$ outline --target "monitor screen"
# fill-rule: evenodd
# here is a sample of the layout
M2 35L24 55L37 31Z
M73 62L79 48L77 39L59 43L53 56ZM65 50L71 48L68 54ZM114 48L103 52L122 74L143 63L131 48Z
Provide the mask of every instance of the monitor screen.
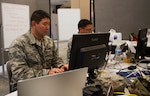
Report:
M108 33L104 32L106 33L100 33L84 34L77 34L73 35L72 44L70 55L69 68L69 70L85 67L88 67L88 69L98 69L98 68L103 66L105 62L105 60L106 54L108 50L108 46L109 38L110 33L106 32Z
M145 54L146 56L145 50L146 52L147 42L147 35L148 29L146 28L142 29L140 29L138 33L138 40L137 44L135 57L136 61L137 62L142 59L144 59Z

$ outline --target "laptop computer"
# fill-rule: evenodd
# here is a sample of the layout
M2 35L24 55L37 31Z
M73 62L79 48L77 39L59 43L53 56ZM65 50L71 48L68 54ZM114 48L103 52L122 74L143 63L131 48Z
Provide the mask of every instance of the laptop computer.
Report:
M49 75L36 78L24 80L19 81L17 86L18 90L18 96L81 96L83 95L82 91L83 87L85 87L87 71L89 69L86 67L82 68L68 71L62 73L58 73L53 75Z

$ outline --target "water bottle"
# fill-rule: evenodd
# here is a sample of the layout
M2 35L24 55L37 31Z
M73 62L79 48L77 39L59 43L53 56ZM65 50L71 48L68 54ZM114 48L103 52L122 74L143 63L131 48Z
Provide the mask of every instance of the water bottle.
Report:
M122 53L122 50L121 50L119 45L117 45L115 49L115 59L118 64L122 59L122 55L121 57Z

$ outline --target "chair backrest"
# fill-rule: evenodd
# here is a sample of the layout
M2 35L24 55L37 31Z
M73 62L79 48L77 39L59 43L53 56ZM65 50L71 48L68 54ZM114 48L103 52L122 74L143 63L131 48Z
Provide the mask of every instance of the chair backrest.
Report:
M8 51L6 49L4 52L4 62L2 62L2 55L0 55L0 65L3 65L3 63L6 64L6 62L7 62L9 58L8 57Z
M10 93L16 90L15 88L14 90L14 84L12 83L11 82L12 75L11 66L9 62L9 60L6 64L7 71L8 75L9 83L9 91Z

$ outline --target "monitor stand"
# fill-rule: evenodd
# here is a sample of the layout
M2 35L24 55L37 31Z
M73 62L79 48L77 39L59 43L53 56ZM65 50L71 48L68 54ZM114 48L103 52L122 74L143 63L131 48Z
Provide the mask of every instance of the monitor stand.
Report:
M87 84L87 85L95 83L95 78L96 80L97 76L95 72L95 69L89 69L88 71Z

